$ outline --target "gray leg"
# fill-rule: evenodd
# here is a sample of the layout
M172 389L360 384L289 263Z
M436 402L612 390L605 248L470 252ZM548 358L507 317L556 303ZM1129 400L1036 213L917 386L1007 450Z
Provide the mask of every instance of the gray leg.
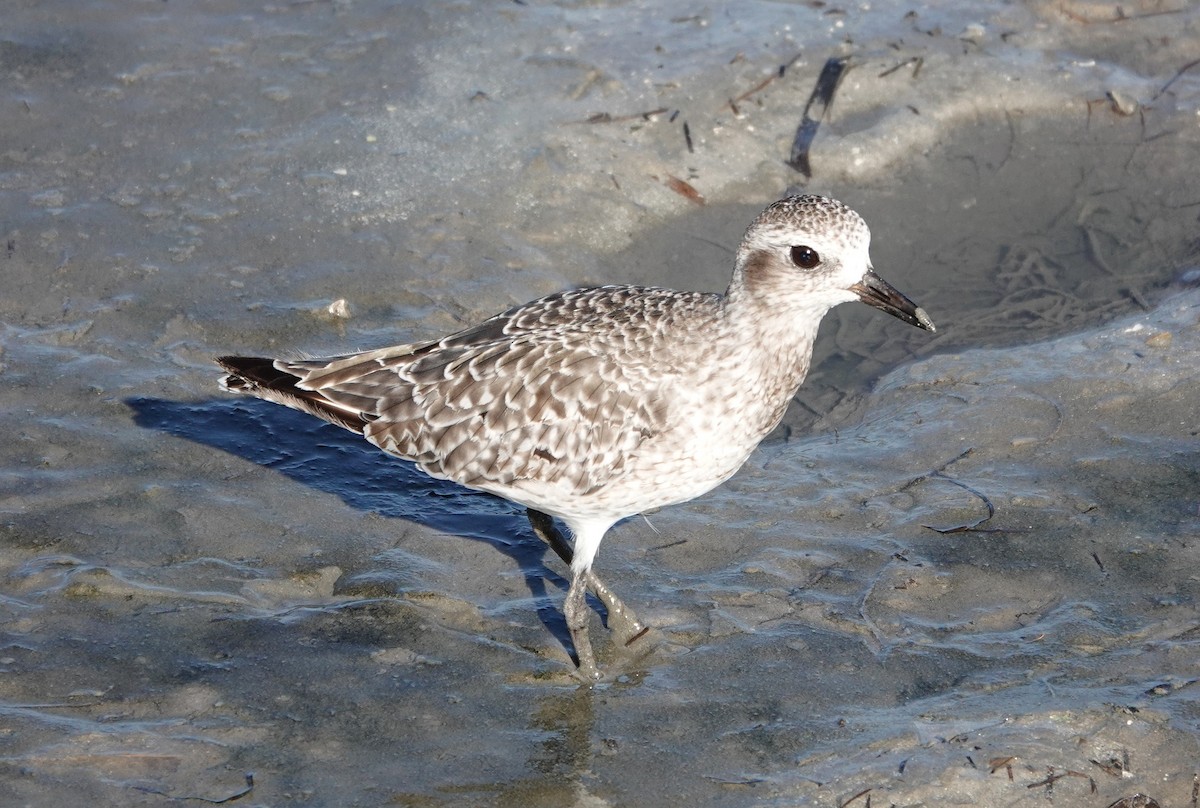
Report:
M563 611L578 661L578 673L586 680L597 680L602 675L596 665L593 651L588 635L588 625L590 614L585 601L586 583L586 573L580 573L574 575L564 603Z
M625 647L629 646L648 632L649 628L641 623L634 611L629 607L614 593L589 569L586 573L587 586L605 606L608 614L608 626L618 644Z
M647 633L648 628L641 623L634 611L630 608L589 569L580 576L573 577L564 612L575 643L575 631L571 626L571 616L567 611L571 603L572 594L578 589L579 611L586 627L586 606L583 595L585 588L593 592L604 605L608 613L608 624L616 642L627 647ZM527 513L535 534L549 545L569 567L573 558L573 548L554 524L550 515L528 508ZM583 668L582 654L577 645L576 652L580 657L580 664Z

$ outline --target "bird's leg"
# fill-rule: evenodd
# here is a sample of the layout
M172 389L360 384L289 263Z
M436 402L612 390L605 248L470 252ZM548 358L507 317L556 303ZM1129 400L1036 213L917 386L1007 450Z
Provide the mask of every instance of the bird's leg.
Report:
M596 665L593 651L588 635L589 613L585 599L587 572L574 573L564 604L563 611L578 661L578 672L587 681L599 679L601 674Z
M583 573L587 589L591 590L604 605L608 613L608 624L618 645L628 646L648 632L648 627L642 624L634 611L630 608L589 569ZM569 567L574 557L573 548L554 524L551 516L531 508L527 512L532 527L536 535L548 544Z
M641 623L634 611L629 607L614 593L589 569L585 573L588 587L605 606L608 614L608 626L618 644L627 647L647 633L650 628Z
M572 545L564 538L553 522L552 517L543 512L528 507L527 514L534 532L537 536L551 547L558 556L570 567L574 554Z

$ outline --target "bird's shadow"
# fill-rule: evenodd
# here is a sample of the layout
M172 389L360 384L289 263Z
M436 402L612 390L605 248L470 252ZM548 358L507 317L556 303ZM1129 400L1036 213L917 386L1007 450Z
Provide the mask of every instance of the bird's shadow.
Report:
M447 534L486 541L517 562L536 601L546 604L538 608L540 620L566 647L570 647L569 632L557 607L547 597L547 583L565 591L567 581L544 564L547 546L534 535L522 508L495 496L429 477L412 463L388 456L357 436L302 413L254 399L213 399L197 402L183 402L141 397L124 401L134 412L134 423L221 450L279 472L305 486L336 495L354 509L414 522Z

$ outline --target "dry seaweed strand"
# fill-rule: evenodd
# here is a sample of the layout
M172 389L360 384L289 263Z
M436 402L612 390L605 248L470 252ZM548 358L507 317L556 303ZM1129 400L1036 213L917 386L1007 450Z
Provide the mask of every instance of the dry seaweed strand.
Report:
M1016 760L1016 756L1007 756L1005 757L998 757L992 758L988 761L989 769L989 774L993 774L1002 767L1006 769L1009 782L1014 782L1012 763Z
M1067 270L1063 265L1034 248L1011 251L1000 259L996 280L1003 297L988 314L981 315L976 324L983 333L1001 333L1022 328L1035 319L1059 326L1067 324L1085 308L1074 292L1066 289L1060 275ZM1107 255L1103 237L1106 231L1087 223L1085 216L1077 224L1082 251L1098 268L1095 278L1114 279L1116 274L1112 269L1116 259ZM1130 311L1132 305L1142 308L1144 301L1140 292L1134 287L1121 287L1115 296L1089 311L1090 317L1097 318ZM1143 274L1123 279L1131 283L1147 282Z
M866 800L865 804L866 808L870 808L871 804L871 800L870 793L874 788L868 788L861 791L839 804L839 808L845 808L857 800L865 796Z
M910 480L906 483L895 490L895 494L904 491L923 481L932 475L943 471L947 468L973 453L974 449L972 447L964 450L954 457L931 471Z
M620 123L640 119L648 122L653 116L665 113L670 109L665 106L651 110L616 116L606 112L596 113L585 119L567 122L571 124L597 124Z
M1090 790L1090 794L1095 794L1097 790L1096 784L1093 778L1084 773L1071 770L1065 770L1061 772L1055 772L1052 768L1048 770L1047 776L1043 780L1026 785L1027 789L1031 789L1045 786L1048 791L1052 789L1055 783L1059 780L1066 777L1075 777L1085 779L1089 782Z
M664 183L667 187L696 204L701 205L706 204L706 199L696 188L686 181L672 175L668 175Z
M1069 6L1078 6L1078 3L1070 2L1061 2L1058 7L1062 14L1071 20L1082 24L1113 23L1119 23L1172 14L1180 13L1185 9L1168 9L1137 14L1127 14L1121 4L1117 3L1112 4L1112 10L1108 16L1100 17L1091 13L1091 8L1084 8L1077 11L1072 10Z
M892 74L898 71L909 64L914 64L912 78L916 79L923 64L923 57L915 56L904 60L878 74L877 78L883 78Z
M1151 102L1155 101L1163 94L1186 72L1199 65L1200 65L1200 59L1190 62L1181 67L1172 78L1163 85L1155 95L1151 98Z
M969 455L974 451L973 447L964 450L958 455L932 470L911 480L896 491L904 491L920 483L930 479L942 479L973 494L983 502L988 512L986 516L974 522L945 528L941 528L929 525L922 525L928 529L944 534L964 532L1017 532L1006 528L984 529L979 526L992 519L995 513L995 507L987 497L977 490L948 476L944 473L946 469Z
M806 105L801 122L795 134L787 164L807 178L813 177L809 157L809 151L820 125L831 105L838 86L849 68L850 62L849 57L835 57L827 60L822 70Z
M223 798L211 798L198 795L187 795L175 796L161 790L143 786L133 785L134 790L165 797L175 801L197 801L215 805L227 804L238 800L252 792L255 786L253 772L248 772L244 774L245 786L241 789Z
M1111 757L1106 761L1102 761L1094 759L1089 759L1089 762L1096 766L1109 775L1119 779L1125 776L1129 769L1128 760L1128 751L1126 750L1122 759Z
M712 775L704 775L704 779L725 786L755 786L765 781L761 778L729 778Z
M773 75L768 76L753 87L737 96L729 99L728 103L735 115L740 114L737 104L748 99L764 89L776 80L784 77L787 70L801 58L802 53L797 53L794 57L787 62L779 66L777 72Z
M776 80L777 75L770 75L749 90L734 98L732 102L744 101L751 96L764 89L771 83Z
M982 500L987 510L987 516L973 522L944 528L928 525L922 526L941 534L948 534L964 532L1010 532L1003 529L984 529L979 527L990 520L995 515L995 507L985 495L970 486L949 477L938 471L932 472L928 477L943 479L973 494Z

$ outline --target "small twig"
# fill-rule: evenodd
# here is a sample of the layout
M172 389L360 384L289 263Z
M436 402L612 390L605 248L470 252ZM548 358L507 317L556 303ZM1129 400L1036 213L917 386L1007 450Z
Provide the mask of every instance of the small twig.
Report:
M175 796L161 790L143 786L131 786L136 790L147 793L166 797L173 800L193 800L215 805L226 804L237 800L251 793L254 788L254 776L252 772L246 772L245 777L246 787L224 798L212 798L191 795Z
M969 486L945 475L943 472L949 467L973 452L973 448L968 448L955 457L947 461L940 466L923 475L916 477L897 490L904 491L924 481L935 478L945 480L966 490L980 498L984 503L989 515L973 523L946 528L940 528L928 525L922 526L940 533L947 533L966 532L974 530L994 516L995 510L994 506L987 497L980 492Z
M3 711L14 710L36 710L59 709L76 709L96 706L103 703L101 700L74 703L64 702L29 703L4 705Z
M765 78L752 88L733 99L734 103L745 100L766 87L771 83L776 80L777 76L772 75Z
M923 57L914 56L909 58L878 74L877 78L883 78L892 74L898 71L904 67L911 64L915 65L912 78L916 78L923 64Z
M989 759L989 774L993 774L999 769L1004 767L1007 771L1008 778L1011 783L1014 780L1012 768L1012 762L1016 760L1016 756L1000 757Z
M1088 775L1080 772L1069 770L1060 773L1050 772L1044 780L1034 783L1028 784L1026 788L1031 789L1043 786L1052 787L1059 780L1068 776L1080 778L1088 780L1090 787L1090 793L1095 794L1097 789L1095 781Z
M1121 23L1170 14L1181 13L1182 9L1170 9L1148 12L1140 14L1127 14L1121 6L1117 5L1114 12L1107 17L1091 16L1086 13L1079 13L1064 7L1060 9L1067 18L1082 24L1109 23Z
M704 775L704 779L721 785L732 786L755 786L765 781L761 778L728 778L711 775Z
M647 552L655 552L686 544L689 540L685 539L681 539L676 541L671 542L653 547L647 549Z
M939 471L933 473L928 477L937 477L958 486L980 498L983 502L987 510L987 516L968 524L964 524L946 528L941 528L928 525L922 526L943 534L975 531L981 525L990 520L995 515L995 507L985 495L970 486L946 476Z
M947 461L938 467L923 475L917 477L911 480L897 491L904 491L932 476L940 473L944 471L949 467L968 456L974 451L973 447L966 449L953 458Z
M1176 72L1176 74L1165 84L1160 89L1151 99L1152 103L1154 101L1169 89L1184 73L1200 64L1200 58L1186 64Z
M845 808L855 801L865 796L867 797L866 804L868 808L870 805L870 792L874 789L868 788L861 791L839 804L839 808Z
M801 58L801 54L797 53L791 60L779 66L776 74L766 77L752 88L733 98L729 102L737 115L737 103L746 100L755 94L761 91L777 79L783 78L788 68Z

